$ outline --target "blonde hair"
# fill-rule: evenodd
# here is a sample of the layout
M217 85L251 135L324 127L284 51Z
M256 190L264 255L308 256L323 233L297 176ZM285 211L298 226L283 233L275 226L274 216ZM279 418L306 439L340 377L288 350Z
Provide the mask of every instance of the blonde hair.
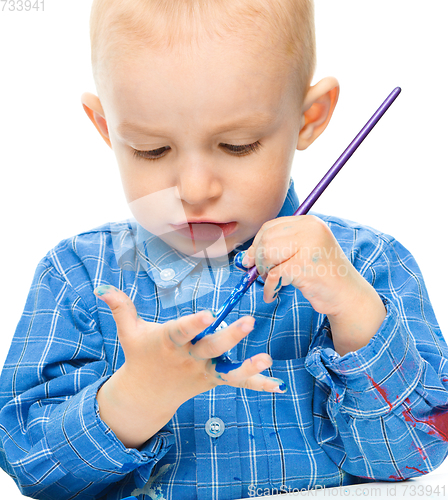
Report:
M93 0L90 24L92 65L94 77L98 87L107 65L124 58L130 59L136 48L164 48L181 51L188 58L188 49L198 46L217 36L223 38L235 36L267 46L266 59L273 58L278 63L292 69L296 86L302 100L311 82L315 66L314 8L312 0Z

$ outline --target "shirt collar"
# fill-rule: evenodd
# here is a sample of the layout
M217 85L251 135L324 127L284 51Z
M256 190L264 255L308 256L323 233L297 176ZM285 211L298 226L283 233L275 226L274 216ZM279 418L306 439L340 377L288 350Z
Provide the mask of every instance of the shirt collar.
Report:
M211 266L210 262L204 259L191 257L175 250L155 235L147 231L133 219L129 219L126 223L125 229L121 226L114 230L112 236L115 254L120 267L124 269L131 267L136 273L139 269L144 269L159 288L166 289L175 287L198 266ZM277 217L291 216L298 209L299 201L291 178L288 191L283 205ZM221 259L213 259L212 267L221 266L225 267L233 263L234 255L250 247L254 238L252 238L242 244L229 254Z
M150 233L136 222L139 259L140 263L143 263L148 273L159 288L171 288L178 285L194 269L198 266L202 265L202 259L189 256L178 251L170 246L155 235Z

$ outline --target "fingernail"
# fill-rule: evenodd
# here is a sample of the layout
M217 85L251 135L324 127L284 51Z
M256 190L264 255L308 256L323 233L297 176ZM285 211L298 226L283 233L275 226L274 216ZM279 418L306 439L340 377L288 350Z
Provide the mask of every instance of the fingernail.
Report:
M101 297L102 296L115 290L115 291L119 291L114 286L108 285L101 285L94 290L94 294Z
M243 322L240 325L241 330L246 333L252 332L254 325L249 323Z
M211 310L207 310L203 312L206 314L203 314L202 319L203 323L208 325L210 322L210 320L214 320L216 318L216 314Z
M287 385L283 382L273 390L273 392L280 393L285 393L288 389Z
M247 267L249 263L249 258L246 252L244 252L244 256L241 263L243 265L241 266Z

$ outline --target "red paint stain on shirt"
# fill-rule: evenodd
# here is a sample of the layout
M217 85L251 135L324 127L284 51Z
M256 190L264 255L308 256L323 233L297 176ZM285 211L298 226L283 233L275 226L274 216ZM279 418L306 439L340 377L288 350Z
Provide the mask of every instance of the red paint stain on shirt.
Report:
M431 430L427 434L438 434L443 440L448 441L448 407L443 410L437 409L430 413L428 417L424 419L418 419L411 414L410 407L409 409L404 410L402 414L406 421L412 423L415 427L415 423L423 423L431 427Z
M407 469L411 469L416 471L422 474L426 474L429 472L427 471L422 471L414 467L408 466L406 466Z
M427 455L425 453L423 449L417 446L416 447L416 448L424 461L425 460L427 459Z
M395 475L391 475L390 474L389 479L392 479L402 481L405 479L403 478Z
M372 384L378 391L381 395L385 401L386 401L390 408L391 411L392 409L392 405L389 400L387 394L385 390L374 381L372 377L367 374L368 379L369 379Z

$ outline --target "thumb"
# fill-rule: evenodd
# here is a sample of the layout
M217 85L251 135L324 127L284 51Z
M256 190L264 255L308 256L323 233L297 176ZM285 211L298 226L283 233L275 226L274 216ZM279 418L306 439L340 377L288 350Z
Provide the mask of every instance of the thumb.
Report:
M120 338L126 335L126 333L135 330L137 322L139 319L135 306L129 297L122 291L110 285L101 285L94 290L94 294L108 305L111 311L117 327L117 332Z
M250 268L242 264L242 262L247 252L246 251L242 251L238 253L237 253L234 258L234 264L239 270L247 272L249 269Z

